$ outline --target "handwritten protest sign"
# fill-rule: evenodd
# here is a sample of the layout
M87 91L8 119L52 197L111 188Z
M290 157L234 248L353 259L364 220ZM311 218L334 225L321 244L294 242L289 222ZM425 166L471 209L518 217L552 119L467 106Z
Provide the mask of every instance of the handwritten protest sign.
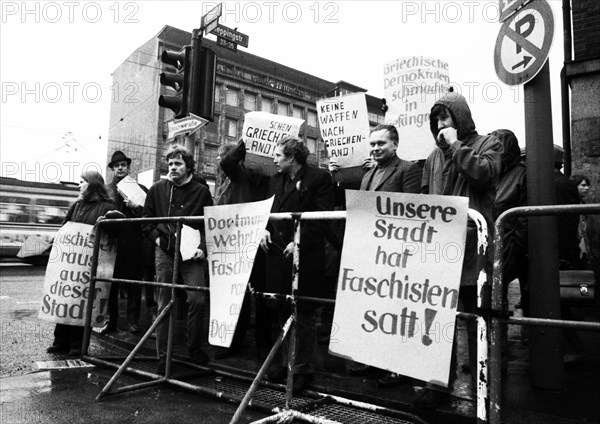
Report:
M370 149L368 139L370 129L369 124L368 113L365 93L356 93L350 95L323 99L316 102L320 129L322 138L327 148L330 159L335 159L340 168L345 168L355 166L362 166L364 159L370 155Z
M211 288L210 293L210 320L209 343L216 346L229 347L235 331L244 297L258 247L268 221L274 197L263 201L230 205L214 206L205 208L205 219L207 254Z
M384 72L384 94L389 108L385 117L385 122L397 127L399 135L399 150L403 159L410 160L426 159L435 146L434 140L431 134L429 124L429 113L436 100L446 93L449 82L448 63L439 59L420 56L412 56L398 59L385 65Z
M250 112L245 115L243 130L243 139L246 145L247 152L271 158L273 157L277 141L287 135L298 137L300 128L304 120L296 118L271 114L264 112Z
M90 287L94 239L92 232L93 226L86 224L71 222L67 222L56 234L50 254L44 281L42 305L38 317L41 319L57 323L79 326L84 326L87 303L91 296ZM92 315L92 326L99 327L103 326L108 319L108 300L111 283L97 282L95 286L95 294ZM98 277L108 278L112 277L116 255L116 243L110 243L108 238L104 235L101 241L99 255L97 273Z
M436 196L396 193L346 190L347 220L338 283L334 319L337 329L328 348L331 353L380 368L447 387L466 232L468 201L467 197Z

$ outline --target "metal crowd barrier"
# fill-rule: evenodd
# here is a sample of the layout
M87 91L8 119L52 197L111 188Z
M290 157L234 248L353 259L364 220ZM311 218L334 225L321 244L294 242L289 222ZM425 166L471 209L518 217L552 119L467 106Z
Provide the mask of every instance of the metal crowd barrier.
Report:
M165 383L206 395L215 397L239 405L231 420L231 424L237 423L247 406L275 414L255 423L263 423L295 419L311 423L333 421L313 416L306 412L295 410L292 405L293 372L288 372L286 387L285 408L273 410L261 402L253 400L253 396L276 353L286 337L291 337L288 361L288 370L292 370L295 362L295 336L296 304L297 300L309 300L322 303L335 303L334 300L301 296L297 294L300 269L299 256L300 231L301 221L346 219L346 211L334 212L274 213L270 214L270 220L293 220L295 231L294 237L292 294L288 295L254 292L254 295L291 302L292 314L285 324L279 336L243 398L212 389L193 385L173 378L172 373L174 328L175 324L174 314L175 290L180 289L188 291L209 291L209 287L196 287L177 284L180 264L180 256L176 255L174 260L173 277L171 284L144 281L97 277L99 242L100 237L95 238L90 292L94 294L96 281L145 285L172 289L171 300L142 337L95 399L100 400L110 394L116 394L154 386ZM488 419L488 324L485 316L469 313L457 312L456 316L462 319L475 320L477 324L477 350L478 354L477 367L477 423L486 423ZM165 375L161 376L150 372L133 370L130 365L140 350L159 324L170 317L169 325ZM98 231L101 232L105 226L120 224L136 224L168 222L177 224L176 251L180 249L181 229L183 224L203 222L204 217L171 217L169 218L142 218L103 220L98 223ZM411 414L344 398L313 392L318 395L326 396L328 401L376 412L383 412L388 416L398 415L417 423L424 423L421 419ZM114 363L87 355L91 333L92 302L88 302L86 312L83 343L82 347L83 359L91 363L117 368ZM485 254L488 246L487 224L484 218L476 211L469 209L469 217L477 223L479 254ZM125 370L154 380L128 386L112 388ZM478 297L477 304L479 311L483 309L483 295L487 277L482 269L478 279ZM201 366L194 366L199 369L207 369Z
M559 328L568 328L591 331L600 331L600 323L525 317L506 317L507 313L504 309L502 296L503 290L503 270L504 224L509 218L517 216L537 216L579 214L600 214L600 204L574 204L572 205L559 205L520 207L510 209L501 214L496 221L494 235L494 258L492 296L491 336L490 379L489 420L490 424L501 424L502 368L501 362L503 345L502 326L506 324L541 326Z

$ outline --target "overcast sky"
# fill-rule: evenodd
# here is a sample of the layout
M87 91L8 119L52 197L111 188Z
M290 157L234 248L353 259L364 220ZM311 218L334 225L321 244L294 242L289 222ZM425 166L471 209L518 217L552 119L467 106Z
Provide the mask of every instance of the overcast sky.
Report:
M225 2L220 23L250 36L248 52L334 82L343 80L367 89L369 94L383 98L383 66L400 57L419 55L439 58L448 62L450 78L469 99L478 131L486 133L498 128L511 128L524 146L524 115L522 87L509 87L500 82L494 71L494 48L500 27L497 18L497 1L303 1ZM0 32L0 75L2 86L0 125L2 172L6 175L7 163L28 160L42 161L61 145L62 138L69 132L103 164L109 121L113 72L135 49L153 37L167 24L188 31L200 27L201 16L218 3L191 1L90 1L40 2L2 1ZM554 138L555 144L561 144L559 75L563 60L561 0L551 0L555 23L554 41L550 54Z

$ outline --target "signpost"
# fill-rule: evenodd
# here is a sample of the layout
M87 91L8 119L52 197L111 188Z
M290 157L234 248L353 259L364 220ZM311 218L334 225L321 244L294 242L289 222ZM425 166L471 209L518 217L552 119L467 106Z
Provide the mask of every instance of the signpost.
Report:
M518 85L525 84L536 76L546 62L553 38L554 28L554 20L552 11L548 3L544 0L536 0L528 4L504 22L497 37L494 54L494 61L496 72L500 80L509 85Z
M171 141L178 135L184 134L191 135L203 126L207 124L209 121L193 114L191 114L185 118L179 119L175 119L168 122L168 140Z
M231 41L224 38L218 37L217 38L217 45L225 48L232 51L237 51L237 44Z

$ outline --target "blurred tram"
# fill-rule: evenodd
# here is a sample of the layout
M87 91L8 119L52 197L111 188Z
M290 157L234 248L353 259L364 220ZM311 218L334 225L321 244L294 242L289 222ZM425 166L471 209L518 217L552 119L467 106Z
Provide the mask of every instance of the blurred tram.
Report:
M45 183L24 181L12 178L0 177L0 260L5 261L21 261L33 263L44 263L43 258L36 257L19 260L16 256L23 242L31 235L37 235L49 241L52 239L65 218L70 205L74 203L79 193L77 185L72 183Z

